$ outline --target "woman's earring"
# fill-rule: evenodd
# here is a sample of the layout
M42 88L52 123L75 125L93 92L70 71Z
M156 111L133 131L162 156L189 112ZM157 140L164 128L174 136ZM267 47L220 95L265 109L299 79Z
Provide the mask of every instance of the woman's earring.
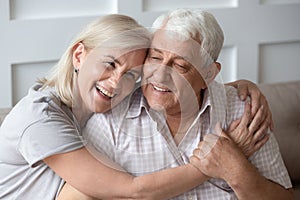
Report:
M74 68L74 72L77 73L79 72L79 69Z

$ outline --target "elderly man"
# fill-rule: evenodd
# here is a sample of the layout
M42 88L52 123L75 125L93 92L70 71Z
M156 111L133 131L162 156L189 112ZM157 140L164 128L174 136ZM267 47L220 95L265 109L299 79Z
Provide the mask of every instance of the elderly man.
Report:
M213 128L222 126L223 129L227 129L231 122L241 117L244 110L249 106L240 100L235 89L216 82L215 79L222 65L216 61L223 44L223 32L214 17L209 13L197 10L184 10L180 9L162 16L154 22L155 31L151 47L143 69L142 86L135 91L132 96L115 109L105 115L94 115L87 125L85 137L97 151L103 152L130 173L137 176L188 163L195 149L191 162L203 173L212 178L195 188L175 198L176 199L260 199L291 199L292 195L290 190L292 186L286 169L283 162L275 139L272 133L268 142L256 152L244 150L243 153L232 141L236 134L232 131L229 136L224 133L218 136L221 132ZM253 128L251 124L248 131L253 132Z

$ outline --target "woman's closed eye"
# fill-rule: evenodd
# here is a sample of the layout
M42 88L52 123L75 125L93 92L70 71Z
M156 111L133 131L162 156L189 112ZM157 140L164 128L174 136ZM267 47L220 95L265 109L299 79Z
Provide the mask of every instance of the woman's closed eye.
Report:
M115 62L111 61L105 61L103 62L106 67L106 68L111 69L115 69L116 67L116 66Z
M162 58L155 56L151 56L150 58L154 60L161 60Z

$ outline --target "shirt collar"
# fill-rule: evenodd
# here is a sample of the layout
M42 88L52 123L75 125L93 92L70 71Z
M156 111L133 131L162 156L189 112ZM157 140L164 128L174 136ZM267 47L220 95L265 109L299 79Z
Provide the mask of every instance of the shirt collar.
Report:
M126 115L126 118L135 118L140 116L143 109L145 109L148 113L149 107L147 101L143 95L142 90L143 89L139 88L132 94L130 101L130 103L128 111Z

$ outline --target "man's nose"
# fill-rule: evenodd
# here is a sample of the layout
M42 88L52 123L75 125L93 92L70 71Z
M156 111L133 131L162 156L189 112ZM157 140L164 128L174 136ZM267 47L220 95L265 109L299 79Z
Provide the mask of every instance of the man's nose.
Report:
M156 80L160 80L164 81L167 80L170 75L172 70L169 64L167 62L165 63L161 63L154 72L154 76L158 79Z

